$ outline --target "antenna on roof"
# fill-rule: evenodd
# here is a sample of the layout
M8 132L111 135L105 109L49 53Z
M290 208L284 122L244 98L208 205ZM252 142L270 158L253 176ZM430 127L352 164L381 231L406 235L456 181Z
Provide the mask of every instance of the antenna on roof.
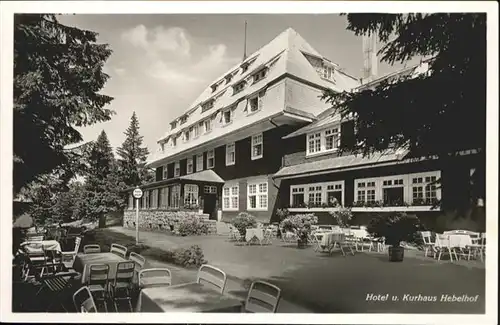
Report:
M247 37L247 22L245 19L244 36L244 47L243 62L247 57L246 49Z

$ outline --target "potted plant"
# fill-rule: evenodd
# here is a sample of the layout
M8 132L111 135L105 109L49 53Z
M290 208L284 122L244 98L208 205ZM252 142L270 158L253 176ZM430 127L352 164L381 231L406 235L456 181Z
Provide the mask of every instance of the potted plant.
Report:
M298 237L297 242L299 248L305 247L308 242L308 237L311 232L311 226L317 224L318 218L313 214L299 214L295 215L291 215L285 218L281 223L281 227L285 233L287 231L295 233Z
M400 246L401 241L411 242L415 242L418 237L418 231L422 230L423 228L420 221L416 215L409 215L405 213L399 213L395 214L378 216L371 220L367 230L375 237L384 237L386 242L389 246L389 260L393 262L399 262L404 260L404 248Z

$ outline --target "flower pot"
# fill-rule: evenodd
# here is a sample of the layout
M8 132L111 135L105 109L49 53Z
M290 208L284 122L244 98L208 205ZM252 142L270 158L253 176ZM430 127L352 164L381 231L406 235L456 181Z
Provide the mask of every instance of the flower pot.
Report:
M388 248L389 256L389 260L392 262L399 262L403 261L404 257L404 248L400 246L392 246Z
M305 248L307 245L307 238L300 238L297 240L298 248Z

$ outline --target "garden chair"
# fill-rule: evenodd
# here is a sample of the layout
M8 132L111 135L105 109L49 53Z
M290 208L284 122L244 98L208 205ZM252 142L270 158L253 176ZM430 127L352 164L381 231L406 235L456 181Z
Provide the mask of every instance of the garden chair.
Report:
M432 235L431 231L421 231L420 233L422 237L423 243L424 249L425 247L424 256L427 257L429 252L433 250L435 243L432 239Z
M90 245L85 245L83 249L84 254L90 254L97 253L101 253L101 249L100 245L96 244L88 244Z
M110 252L117 255L123 257L121 258L126 258L127 250L127 249L125 246L117 244L112 244L110 250Z
M436 238L434 246L434 257L435 259L437 255L438 262L443 254L447 254L450 256L450 260L453 261L453 254L455 254L455 258L458 259L457 255L456 257L456 252L452 249L450 245L449 236L444 234L436 234Z
M266 245L271 245L272 243L273 234L273 230L270 228L264 230L264 236L262 242L261 240L261 244Z
M138 284L138 275L144 266L146 262L146 259L141 255L134 252L131 252L129 256L129 260L133 261L135 264L134 279L133 283Z
M67 313L67 310L64 305L72 291L73 286L75 277L81 275L77 272L61 272L55 274L44 276L40 279L42 285L38 291L35 295L37 297L41 297L44 301L48 303L44 310L48 312L54 304L59 304Z
M118 310L118 302L123 300L127 301L131 312L132 310L131 295L132 283L134 275L135 265L134 261L128 261L124 262L117 263L117 267L114 281L109 283L109 292L114 303L116 310Z
M274 285L267 282L261 281L254 281L251 285L245 303L244 307L244 311L250 313L276 313L281 294L281 289Z
M200 284L207 284L210 286L215 287L216 290L222 294L223 294L225 287L227 279L225 272L215 267L210 265L204 264L199 269L196 282Z
M73 294L73 301L75 308L77 312L79 311L83 313L87 313L96 312L98 311L92 295L88 287L84 286L79 289ZM82 302L76 302L78 297L84 295L84 298Z
M319 252L324 252L326 249L326 247L322 247L322 238L325 235L319 232L315 232L317 233L311 234L311 242L314 248L315 253L316 252L321 251Z
M62 261L65 266L69 269L73 268L73 265L77 255L78 254L82 238L80 237L76 237L75 242L75 248L73 251L65 252L61 252L62 256Z
M142 288L157 286L171 286L171 273L169 269L165 268L152 268L150 269L145 269L140 271L138 276L139 280L139 287Z
M32 242L42 242L44 239L44 235L42 234L31 234L27 236L27 240L25 241Z
M97 301L102 301L106 312L108 311L107 304L107 292L109 280L109 271L110 267L106 264L92 264L89 268L88 288Z

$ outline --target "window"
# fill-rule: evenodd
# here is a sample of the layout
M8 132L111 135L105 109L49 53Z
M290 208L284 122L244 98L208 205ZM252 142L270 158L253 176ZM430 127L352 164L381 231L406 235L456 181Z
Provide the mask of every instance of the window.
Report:
M177 122L175 121L170 123L171 129L172 130L174 130L177 126Z
M194 128L195 129L194 127L190 127L189 131L190 135L191 140L192 139L195 138L195 132Z
M234 75L230 74L225 77L226 83L227 84L229 84L232 80L233 76Z
M160 188L158 189L157 198L158 202L157 203L157 208L163 208L164 206L164 188Z
M259 134L251 137L251 159L254 160L259 159L263 157L263 134Z
M416 205L433 205L437 199L437 193L438 189L436 183L438 175L431 176L419 175L416 177L412 177L412 185L411 183L412 191L412 203Z
M157 209L158 207L158 189L155 189L151 191L152 198L151 199L151 208L153 209Z
M322 186L310 186L308 190L308 204L311 205L320 206L322 203Z
M292 207L303 207L305 202L304 194L305 190L305 188L303 187L292 187L291 190L292 193L291 204Z
M196 159L196 171L198 172L203 170L203 154L197 154Z
M164 165L163 168L163 179L167 179L168 177L168 169L167 165Z
M216 194L217 192L217 187L215 186L211 186L207 185L205 186L204 187L204 192L208 194Z
M231 143L226 145L226 166L233 165L235 164L235 143Z
M223 189L223 210L238 210L239 208L239 186L236 184L230 185L226 184Z
M219 83L216 83L211 86L212 92L212 93L216 91L217 91L218 87L219 87Z
M248 114L253 113L261 109L262 109L263 104L262 101L263 95L265 92L263 91L258 94L258 95L248 99Z
M404 204L404 184L403 179L397 178L399 179L384 179L382 184L383 204L389 206L400 206Z
M223 125L226 125L231 123L232 121L232 111L233 110L229 109L223 112Z
M198 185L190 184L186 184L184 187L184 205L189 207L190 206L194 206L198 204L198 193L199 189Z
M334 68L329 66L324 66L323 71L323 75L322 77L326 79L333 80L334 80Z
M160 195L161 197L161 201L160 208L167 208L168 206L169 188L167 187L160 189L162 190Z
M181 125L187 122L187 120L188 116L186 114L184 117L183 115L180 119L180 123Z
M175 135L172 137L172 147L176 147L177 141L177 139Z
M184 132L184 141L187 142L190 140L190 134L189 130L188 130Z
M316 134L312 134L308 135L308 153L313 153L320 152L321 150L321 133L314 133Z
M207 168L209 169L214 168L215 164L215 155L214 150L211 150L207 152Z
M214 107L214 102L216 102L212 99L206 102L201 105L202 109L202 113L211 109Z
M187 161L186 173L189 174L193 173L193 167L194 169L193 162L193 158L188 158Z
M267 210L268 198L268 193L267 182L263 182L259 183L252 183L248 184L248 188L247 193L248 191L247 208L249 210Z
M199 124L196 124L193 128L194 132L193 137L196 138L200 135L200 129Z
M331 129L325 131L325 146L327 151L329 150L333 150L338 148L340 144L340 134L339 127Z
M174 177L179 177L180 175L180 162L175 162L174 169Z
M343 191L342 184L334 184L330 185L327 185L326 195L327 205L335 207L336 206L342 205L343 201Z
M246 83L245 81L241 81L241 82L237 84L234 86L233 87L233 95L238 93L242 91L245 87Z
M173 208L179 208L180 200L180 185L176 185L171 187L170 192L171 196L170 201L170 206Z
M212 121L210 118L204 121L205 133L207 133L211 131L212 129Z
M267 73L267 68L264 68L260 70L253 75L253 82L256 83L261 80L264 79Z
M132 194L129 194L128 203L128 209L133 209L134 207L134 198Z
M328 152L338 150L340 145L341 137L341 130L340 125L323 131L318 131L307 135L307 154L315 154L324 152Z

